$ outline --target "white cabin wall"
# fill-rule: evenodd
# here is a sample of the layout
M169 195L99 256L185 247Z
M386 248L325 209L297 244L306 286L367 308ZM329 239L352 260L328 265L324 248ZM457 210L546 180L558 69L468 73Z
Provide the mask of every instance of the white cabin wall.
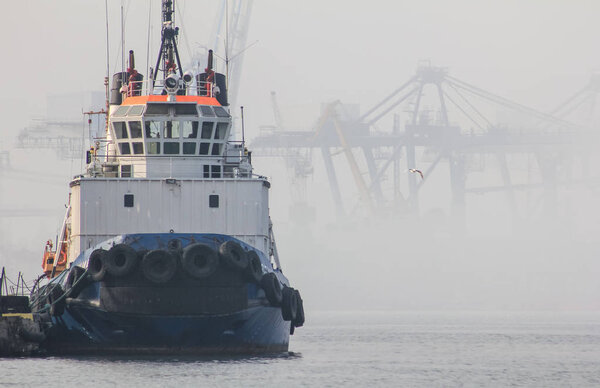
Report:
M217 233L231 235L266 253L268 240L268 190L261 180L227 180L223 179L209 180L178 180L174 183L168 183L164 180L118 179L82 179L79 186L72 187L72 233L71 256L73 260L83 250L116 235L131 233L169 233L171 229L176 233ZM209 208L209 194L219 194L219 208ZM134 206L130 208L124 207L124 194L134 194ZM88 199L82 203L81 198Z

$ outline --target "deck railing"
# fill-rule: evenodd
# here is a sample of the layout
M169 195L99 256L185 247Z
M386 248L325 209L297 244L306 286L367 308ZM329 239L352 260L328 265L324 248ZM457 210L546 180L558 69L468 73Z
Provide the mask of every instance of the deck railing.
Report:
M127 97L146 95L154 95L169 94L165 84L165 80L158 80L154 81L147 79L148 80L136 81L130 81L127 86ZM186 83L179 78L178 83L179 87L175 94L180 95L188 95L214 97L219 91L218 87L211 82L193 80L192 82Z

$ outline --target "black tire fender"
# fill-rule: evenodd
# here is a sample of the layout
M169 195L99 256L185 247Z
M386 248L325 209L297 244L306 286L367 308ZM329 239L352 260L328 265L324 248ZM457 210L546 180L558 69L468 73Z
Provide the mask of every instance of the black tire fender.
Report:
M290 287L284 287L282 290L282 305L281 303L282 316L285 321L293 321L296 319L297 309L298 302L297 302L295 290Z
M187 246L183 251L181 262L182 266L186 272L194 278L201 279L209 277L217 270L219 263L219 256L216 251L207 245L198 243L194 243Z
M260 283L265 293L265 295L270 304L271 305L276 307L281 306L282 300L282 291L280 283L275 273L271 272L263 275Z
M220 255L223 263L230 268L236 270L240 271L244 271L248 266L248 261L246 252L237 242L233 241L227 241L220 245L219 250Z
M89 283L89 278L84 268L75 266L70 269L66 279L65 286L67 297L72 298L76 298L79 294Z
M295 327L302 327L305 322L305 317L303 305L303 301L301 297L300 292L297 290L293 290L295 291L297 304L296 315L295 319L292 322Z
M49 292L47 296L47 303L51 306L49 311L51 316L60 316L64 313L64 309L66 304L66 299L64 296L65 292L60 285L56 284L56 285L48 287L53 287Z
M107 272L116 277L121 277L130 273L137 266L138 258L136 251L131 246L124 244L116 244L108 252L107 258L105 260Z
M102 281L106 274L106 261L107 251L103 249L95 249L91 254L88 261L88 272L94 281Z
M254 283L259 284L262 278L263 274L261 261L258 255L255 251L247 251L247 257L248 265L245 272L247 280Z
M165 283L172 279L178 268L177 261L171 253L165 250L159 249L161 250L151 250L145 254L141 264L143 275L144 273L145 278L154 283L159 284Z

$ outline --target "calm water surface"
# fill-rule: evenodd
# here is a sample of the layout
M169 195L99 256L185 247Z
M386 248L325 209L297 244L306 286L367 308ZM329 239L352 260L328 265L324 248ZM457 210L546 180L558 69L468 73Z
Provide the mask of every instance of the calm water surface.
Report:
M173 387L177 386L268 387L406 386L435 387L462 386L529 386L533 387L600 386L600 313L583 313L381 312L309 312L306 326L298 330L292 338L289 354L267 357L192 358L107 358L91 357L19 359L0 359L0 386L90 386Z

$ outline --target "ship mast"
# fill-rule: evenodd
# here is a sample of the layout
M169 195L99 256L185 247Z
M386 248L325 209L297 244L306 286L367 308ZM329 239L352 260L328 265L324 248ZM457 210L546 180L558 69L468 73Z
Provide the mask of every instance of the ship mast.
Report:
M162 61L162 67L164 78L173 73L179 72L180 77L183 77L183 73L177 45L177 37L179 32L179 28L174 26L173 16L175 11L175 0L162 0L162 19L161 44L152 80L152 84L154 84L158 75L159 67Z

